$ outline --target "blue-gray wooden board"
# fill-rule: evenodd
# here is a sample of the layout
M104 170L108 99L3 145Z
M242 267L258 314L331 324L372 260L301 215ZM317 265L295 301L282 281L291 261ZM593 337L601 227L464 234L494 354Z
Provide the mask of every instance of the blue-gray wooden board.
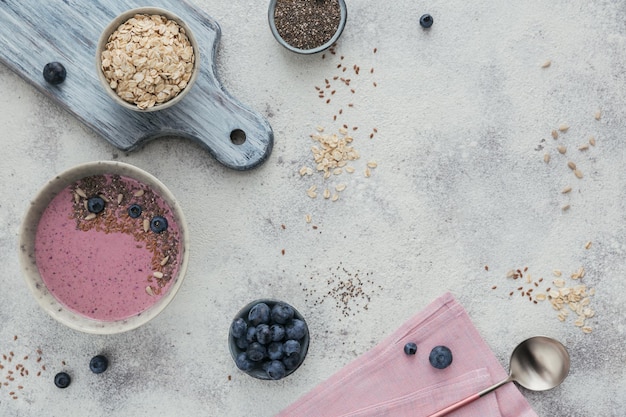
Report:
M101 32L111 20L124 11L147 5L131 0L44 0L0 0L0 61L33 85L119 149L132 151L149 140L165 136L185 137L200 142L220 163L237 170L252 169L264 162L271 152L274 138L271 127L265 118L239 102L225 91L218 80L215 62L221 32L218 24L203 11L182 0L151 0L150 6L163 8L177 15L188 24L198 41L201 71L191 90L176 106L155 112L142 113L122 108L107 95L100 84L96 71L95 58L96 45ZM56 86L45 83L42 74L45 63L59 61L67 68L66 81ZM237 131L241 140L241 134L238 130L245 132L245 141L231 139L232 132Z

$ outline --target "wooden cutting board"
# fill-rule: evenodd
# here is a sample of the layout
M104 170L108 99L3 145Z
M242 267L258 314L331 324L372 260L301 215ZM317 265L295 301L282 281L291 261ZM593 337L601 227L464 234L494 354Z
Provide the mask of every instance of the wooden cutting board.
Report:
M111 20L124 11L147 5L133 0L44 0L0 0L0 61L6 65L119 149L130 152L152 139L167 136L185 137L200 142L220 163L237 170L252 169L264 162L271 152L273 144L273 132L267 120L232 97L222 87L217 77L215 64L217 48L221 33L219 25L203 11L182 0L152 0L150 6L167 9L177 15L189 25L199 44L201 64L201 71L192 89L181 102L170 108L154 112L140 113L122 108L105 93L97 77L95 58L96 45L101 32ZM57 86L45 83L42 74L45 63L59 60L67 69L67 79Z

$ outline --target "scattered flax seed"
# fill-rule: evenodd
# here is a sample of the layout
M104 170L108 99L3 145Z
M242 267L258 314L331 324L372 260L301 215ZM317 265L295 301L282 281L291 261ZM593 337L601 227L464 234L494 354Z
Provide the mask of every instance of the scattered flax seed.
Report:
M377 48L374 48L373 51L373 53L377 53Z
M564 132L568 131L569 127L569 125L568 125L564 123L565 124L560 124L558 128L559 131Z
M584 248L585 246L585 249L590 249L592 245L592 243L593 242L589 241L585 244Z
M493 287L492 285L492 290L494 290L498 287L495 285Z
M373 86L376 87L377 87L377 83L375 82L373 82Z
M566 194L570 192L571 192L572 188L571 186L566 186L561 192L562 194Z
M543 159L545 163L549 163L550 159L550 154L548 153L546 153L543 158Z
M592 146L596 146L596 141L594 137L593 136L589 138L589 144Z
M551 134L554 140L558 139L559 135L557 130L553 130L552 129Z
M541 68L546 68L550 67L551 63L551 60L546 60L542 65L541 63Z
M583 173L580 170L576 169L574 171L575 176L580 179L584 178L583 177Z
M565 154L567 150L565 146L561 145L559 145L558 147L557 145L557 149L559 153L564 154Z
M18 338L18 336L16 335L14 335L13 339L15 342Z
M570 161L567 162L568 167L572 170L576 170L576 164L574 162Z

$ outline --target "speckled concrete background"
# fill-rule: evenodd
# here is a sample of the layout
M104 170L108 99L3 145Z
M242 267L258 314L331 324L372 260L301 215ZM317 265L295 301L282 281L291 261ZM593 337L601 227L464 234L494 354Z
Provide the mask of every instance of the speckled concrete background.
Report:
M173 138L156 141L129 155L114 149L1 65L0 123L2 143L0 221L2 263L0 307L0 354L14 353L30 370L15 401L0 389L0 416L246 416L271 416L376 343L447 289L463 303L484 338L506 368L511 350L524 338L541 333L558 338L569 348L573 360L570 375L561 387L542 393L523 392L541 417L623 416L626 411L626 353L625 345L626 205L626 122L626 10L622 1L435 2L348 0L349 21L335 55L295 56L278 46L267 27L267 1L195 0L223 26L217 69L227 91L268 117L277 138L272 156L260 169L242 173L225 169L195 144ZM82 162L104 159L130 162L159 177L181 201L192 232L190 268L181 292L167 310L147 326L126 334L104 337L76 333L56 323L40 310L21 278L17 255L17 230L29 200L54 174ZM259 297L281 298L295 305L307 318L314 338L303 367L287 379L274 383L255 380L236 370L225 343L230 320L241 306ZM306 197L310 185L326 186L320 176L299 177L299 168L312 165L310 136L318 125L335 132L343 123L358 127L353 145L361 154L356 173L332 179L348 185L338 202ZM597 291L590 304L597 314L586 322L594 331L585 335L570 317L562 323L548 302L533 303L518 295L518 281L506 277L508 270L527 267L533 281L544 278L537 292L551 285L553 269L561 269L570 286L569 275L584 266L586 274L580 282ZM88 358L103 350L113 361L107 373L96 377L88 371ZM365 294L338 305L336 283L351 280ZM331 77L341 74L337 63L361 67L360 75L351 74L355 95ZM53 387L52 376L61 369L69 370L75 381L65 392ZM317 97L315 86L323 87L327 78L337 91L329 105ZM416 23L425 11L434 15L435 25L426 33ZM565 122L571 127L555 141L550 132ZM573 160L585 176L578 180L565 163ZM367 160L379 163L368 179L363 174ZM593 135L597 146L578 150ZM568 147L565 156L557 153L557 144ZM34 361L39 347L43 361ZM560 194L568 184L573 192Z

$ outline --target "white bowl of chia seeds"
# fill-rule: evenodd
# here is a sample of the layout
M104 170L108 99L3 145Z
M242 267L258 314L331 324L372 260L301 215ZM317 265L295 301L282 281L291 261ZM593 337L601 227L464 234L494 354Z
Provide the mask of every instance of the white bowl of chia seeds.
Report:
M129 164L111 161L99 161L79 165L59 174L47 183L33 199L22 223L20 234L20 259L24 278L39 305L51 316L62 324L79 331L97 334L112 334L127 331L143 325L162 312L173 299L182 283L188 263L188 234L186 222L178 202L167 188L151 174Z
M282 46L291 51L301 54L315 54L327 49L337 42L343 31L347 20L347 7L344 0L270 0L268 15L269 25L274 37Z

